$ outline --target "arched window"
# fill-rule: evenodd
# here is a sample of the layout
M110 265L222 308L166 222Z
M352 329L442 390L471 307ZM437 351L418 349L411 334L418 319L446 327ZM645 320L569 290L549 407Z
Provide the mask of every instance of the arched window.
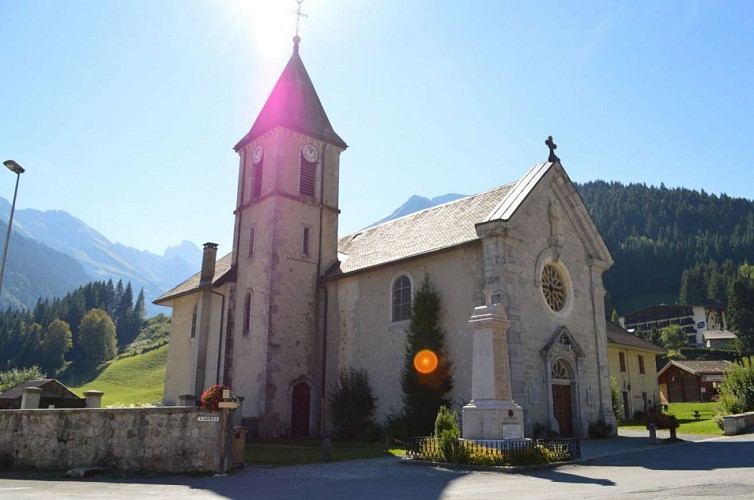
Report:
M196 333L196 329L198 310L198 302L193 306L190 334L190 338L194 338Z
M243 331L243 335L248 335L250 331L251 307L251 293L247 292L244 303L244 310Z
M408 276L404 275L400 275L393 281L392 288L392 321L395 322L407 320L410 318L411 310L411 296L412 298L411 282Z

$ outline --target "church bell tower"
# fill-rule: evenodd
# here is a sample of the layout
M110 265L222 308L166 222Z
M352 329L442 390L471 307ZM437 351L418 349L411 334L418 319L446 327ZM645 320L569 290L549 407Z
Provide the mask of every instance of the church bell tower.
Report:
M326 389L321 386L323 350L323 296L318 279L337 259L338 187L340 154L347 146L331 125L299 54L300 37L296 36L291 57L250 130L235 146L240 158L232 263L236 276L230 367L226 362L226 377L236 394L244 397L243 413L265 438L282 435L311 436L318 430L321 404Z

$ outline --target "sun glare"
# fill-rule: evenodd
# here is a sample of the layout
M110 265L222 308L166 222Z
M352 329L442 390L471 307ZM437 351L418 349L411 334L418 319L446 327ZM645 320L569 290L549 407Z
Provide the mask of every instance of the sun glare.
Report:
M433 351L426 349L417 353L414 358L414 367L419 373L426 374L434 372L438 365L438 357Z
M286 53L290 51L289 44L284 40L290 40L295 33L297 3L293 0L231 0L224 4L228 5L229 13L233 20L234 28L248 34L249 41L258 55L266 59L279 58L282 49Z

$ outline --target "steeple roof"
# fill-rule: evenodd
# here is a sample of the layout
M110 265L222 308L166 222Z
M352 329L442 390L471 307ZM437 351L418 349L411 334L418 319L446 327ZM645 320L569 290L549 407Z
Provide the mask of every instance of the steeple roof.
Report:
M246 145L277 126L281 126L340 147L345 149L347 145L338 135L332 127L304 65L298 51L298 36L294 40L294 49L291 57L251 129L235 147L236 152Z

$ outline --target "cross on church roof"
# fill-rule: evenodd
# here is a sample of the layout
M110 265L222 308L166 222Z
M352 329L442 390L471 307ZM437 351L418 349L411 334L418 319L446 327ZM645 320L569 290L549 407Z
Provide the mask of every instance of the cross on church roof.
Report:
M301 40L299 35L300 25L300 21L302 17L309 17L304 13L302 12L302 8L301 6L304 0L296 0L298 5L296 13L296 22L295 35L293 39L294 45L294 50L298 52L298 46Z
M549 154L548 161L553 163L560 160L558 156L556 156L554 151L557 147L553 140L553 138L550 134L545 142L549 149Z

